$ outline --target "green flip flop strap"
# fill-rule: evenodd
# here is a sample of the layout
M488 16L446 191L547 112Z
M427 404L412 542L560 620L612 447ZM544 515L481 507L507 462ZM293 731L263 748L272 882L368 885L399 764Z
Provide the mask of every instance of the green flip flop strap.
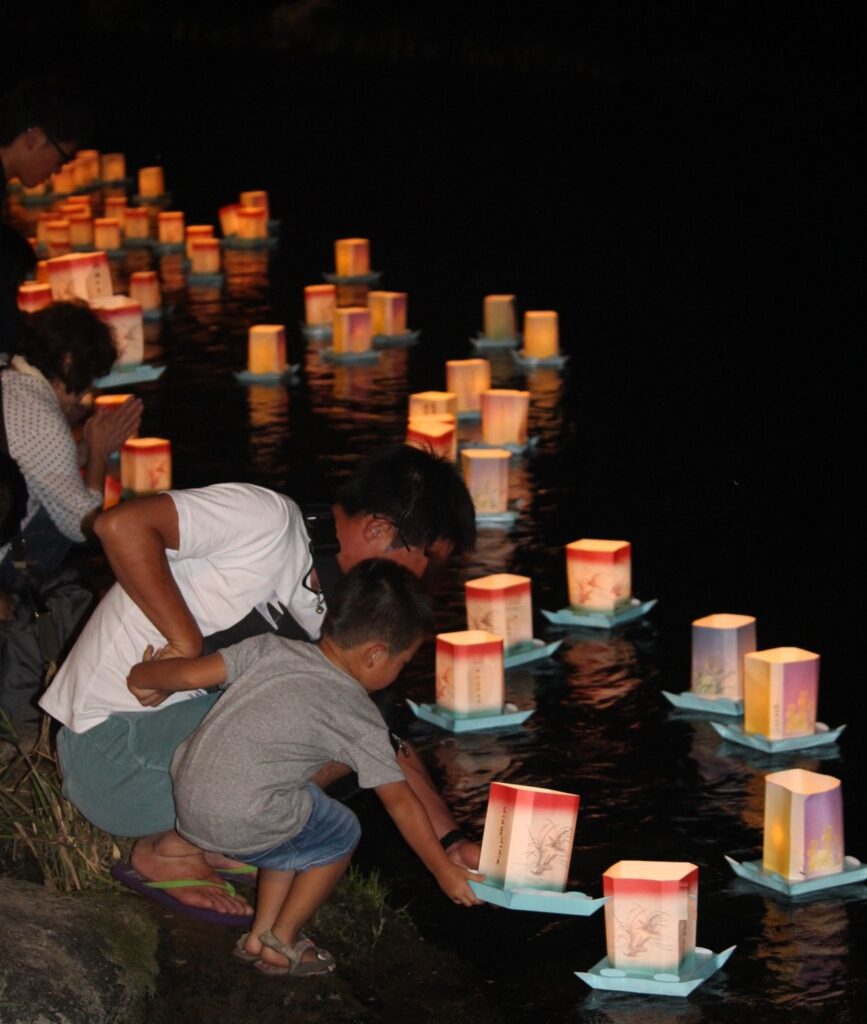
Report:
M234 897L237 893L230 881L220 882L190 879L188 880L180 880L147 882L146 885L153 888L167 890L182 888L199 887L215 887L224 891L230 896Z
M240 866L225 868L217 868L218 873L223 874L229 874L241 876L254 874L257 872L257 868L252 865L242 865Z

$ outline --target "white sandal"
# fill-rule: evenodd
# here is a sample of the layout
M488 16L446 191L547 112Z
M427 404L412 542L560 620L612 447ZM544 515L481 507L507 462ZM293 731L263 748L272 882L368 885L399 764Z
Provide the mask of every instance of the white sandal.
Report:
M279 975L302 976L323 975L333 972L337 963L329 952L316 946L312 940L302 935L293 947L282 942L269 930L258 936L263 945L286 957L291 963L287 966L275 965L259 960L255 964L255 968L268 975ZM301 958L308 949L316 950L316 959L306 961Z

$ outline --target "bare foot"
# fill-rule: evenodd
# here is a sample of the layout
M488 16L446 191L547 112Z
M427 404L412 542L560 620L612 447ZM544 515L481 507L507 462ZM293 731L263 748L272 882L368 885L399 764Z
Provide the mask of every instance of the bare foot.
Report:
M185 905L207 909L227 914L248 915L252 913L252 907L240 896L231 896L224 890L225 883L206 861L202 850L183 839L175 830L166 832L140 839L134 846L131 858L132 866L144 877L151 881L194 880L217 883L217 885L166 890L173 898Z

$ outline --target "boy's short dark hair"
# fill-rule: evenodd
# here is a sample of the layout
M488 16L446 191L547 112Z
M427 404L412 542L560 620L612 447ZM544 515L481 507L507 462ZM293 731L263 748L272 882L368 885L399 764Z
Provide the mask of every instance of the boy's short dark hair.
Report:
M108 373L117 358L117 353L111 329L83 302L55 302L28 316L24 320L16 351L41 372L50 381L54 379L61 381L71 394L77 394L89 387L94 379Z
M350 516L367 514L379 516L391 522L399 532L401 540L411 547L426 548L439 539L451 542L455 554L473 550L476 538L475 509L470 495L455 465L426 451L409 445L398 445L379 450L362 461L355 472L337 491L336 500Z
M90 106L79 87L74 83L46 75L30 77L21 81L0 99L0 145L10 145L19 134L30 128L40 127L58 142L74 142L81 146L89 137L91 125Z
M341 581L330 601L323 629L324 634L344 648L353 648L368 642L382 642L391 656L412 646L416 641L433 632L434 622L430 601L421 583L408 569L388 559L378 558L361 561Z

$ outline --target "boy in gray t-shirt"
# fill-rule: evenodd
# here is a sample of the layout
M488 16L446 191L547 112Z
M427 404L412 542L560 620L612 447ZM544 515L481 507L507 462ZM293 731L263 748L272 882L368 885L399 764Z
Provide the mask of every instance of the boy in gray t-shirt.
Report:
M256 910L251 930L239 939L233 954L267 974L323 974L334 969L334 958L301 934L301 928L332 891L347 867L361 832L353 811L329 798L311 780L320 768L335 761L356 770L361 787L374 788L403 835L452 901L466 906L479 903L466 882L472 873L449 860L436 837L424 808L411 791L396 760L385 723L368 695L391 684L433 626L430 607L421 585L409 571L388 559L373 559L358 564L342 582L329 606L320 641L315 646L269 635L254 637L209 656L187 659L150 657L132 668L128 682L133 693L226 685L229 689L173 757L172 773L180 834L200 848L229 855L259 868Z

